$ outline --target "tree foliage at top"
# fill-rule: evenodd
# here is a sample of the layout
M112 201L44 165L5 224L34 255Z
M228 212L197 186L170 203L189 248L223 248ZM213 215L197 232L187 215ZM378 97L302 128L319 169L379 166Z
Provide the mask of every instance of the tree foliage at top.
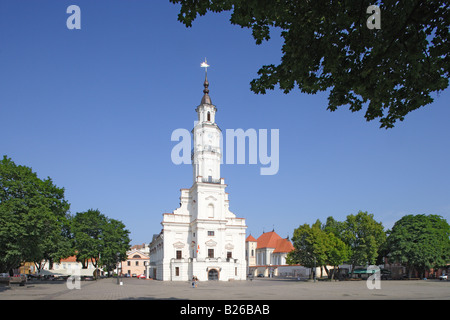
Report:
M365 109L365 117L368 122L379 118L381 128L392 128L397 121L403 121L408 113L433 102L432 95L448 88L450 69L450 13L448 0L411 0L407 1L389 0L352 0L348 1L336 0L329 1L319 0L169 0L181 4L178 20L190 27L198 15L203 16L209 11L214 12L231 11L231 23L251 30L257 44L270 40L270 33L273 28L280 29L283 40L281 63L262 66L258 73L259 77L251 82L251 91L262 94L278 85L285 94L297 87L304 93L312 94L329 90L328 109L334 111L345 104L353 112ZM366 11L370 5L378 5L381 13L381 29L369 29L366 24L370 16Z

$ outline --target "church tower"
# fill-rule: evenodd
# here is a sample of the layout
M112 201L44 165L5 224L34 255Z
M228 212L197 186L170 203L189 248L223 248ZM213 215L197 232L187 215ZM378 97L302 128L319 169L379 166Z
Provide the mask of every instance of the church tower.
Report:
M200 105L195 109L197 116L197 120L192 131L193 137L192 163L193 169L193 183L190 189L181 189L180 207L172 212L163 214L162 229L160 234L154 235L150 247L150 267L149 274L158 280L185 281L197 277L200 281L215 280L246 280L245 238L247 227L243 218L238 218L229 209L228 193L225 192L226 185L220 171L222 155L221 143L222 133L216 122L216 114L217 110L209 95L209 84L206 68L203 95ZM205 61L201 67L209 67Z
M201 177L203 182L209 182L220 183L220 167L222 154L221 149L221 140L222 134L220 129L215 122L217 109L212 103L209 93L209 84L206 71L205 75L204 90L203 89L204 95L199 106L196 109L198 117L197 123L192 131L194 144L192 158L194 183L197 182L199 177Z

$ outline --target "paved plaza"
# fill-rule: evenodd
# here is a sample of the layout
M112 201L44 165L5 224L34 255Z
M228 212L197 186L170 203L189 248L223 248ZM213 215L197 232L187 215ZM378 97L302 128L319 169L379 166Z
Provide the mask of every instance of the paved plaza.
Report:
M354 300L362 299L379 300L411 299L430 300L450 300L450 281L428 280L402 280L398 281L388 280L381 281L381 288L369 290L365 281L353 281L313 282L277 279L255 279L251 281L240 281L220 282L216 281L200 282L197 288L193 288L189 282L165 282L153 280L123 279L123 285L118 285L116 279L110 279L106 278L95 281L80 281L80 289L69 289L65 281L41 281L29 282L24 286L13 285L9 287L0 287L0 300L138 300L142 299L163 300L280 300Z

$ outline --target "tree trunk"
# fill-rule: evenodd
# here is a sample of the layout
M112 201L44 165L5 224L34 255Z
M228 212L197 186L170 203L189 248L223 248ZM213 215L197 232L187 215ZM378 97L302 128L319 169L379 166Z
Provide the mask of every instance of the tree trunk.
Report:
M327 276L328 278L330 276L330 272L327 267L328 266L324 266Z
M335 267L334 267L332 272L331 273L331 280L335 279L334 278L335 272Z
M41 269L42 271L44 264L45 266L46 260L43 260L39 262L34 262L37 270L39 272L37 272L40 278Z

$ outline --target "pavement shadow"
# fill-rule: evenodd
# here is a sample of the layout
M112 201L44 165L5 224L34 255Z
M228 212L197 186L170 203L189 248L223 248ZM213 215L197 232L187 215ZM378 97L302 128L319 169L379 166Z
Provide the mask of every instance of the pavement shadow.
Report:
M0 286L0 293L10 290L12 288L9 286Z
M128 298L118 299L121 300L127 301L134 300L156 300L160 301L164 300L171 301L171 300L173 301L177 300L184 301L188 299L183 299L172 297L168 298L164 298L146 297L130 297Z

